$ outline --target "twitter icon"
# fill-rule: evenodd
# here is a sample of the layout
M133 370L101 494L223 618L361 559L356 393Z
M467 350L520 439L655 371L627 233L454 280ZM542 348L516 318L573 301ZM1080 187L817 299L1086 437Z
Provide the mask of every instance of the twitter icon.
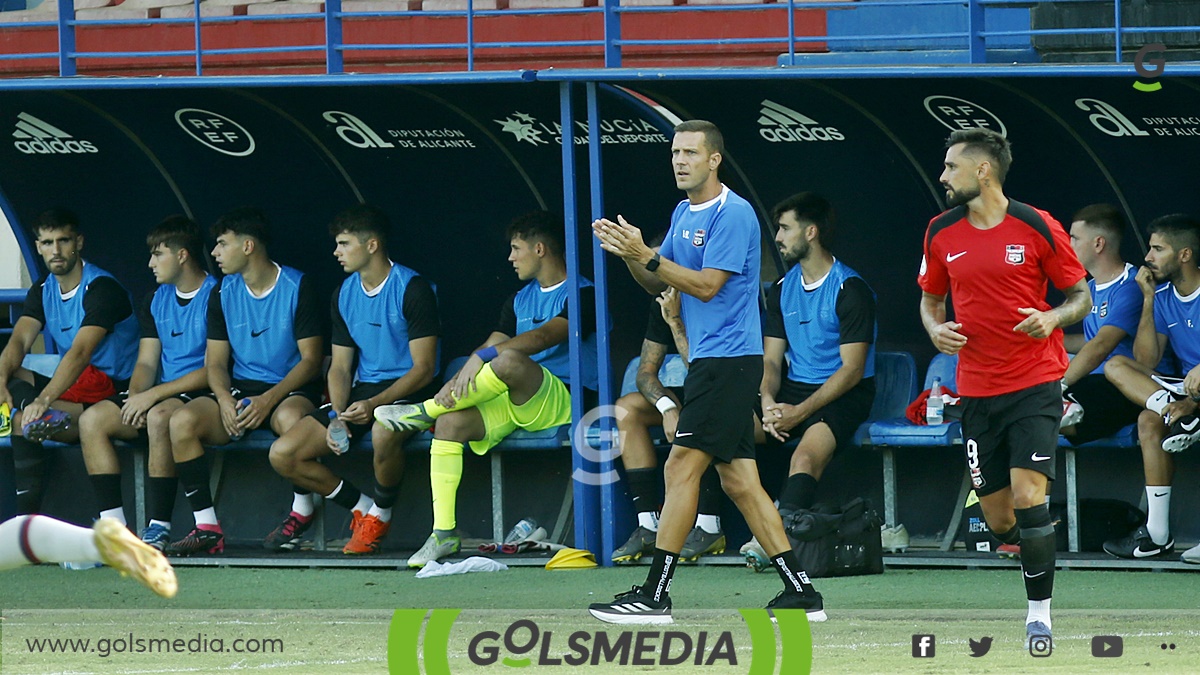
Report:
M969 639L969 645L971 652L971 657L982 657L988 653L992 644L993 638L991 637L983 637L977 641L974 639Z

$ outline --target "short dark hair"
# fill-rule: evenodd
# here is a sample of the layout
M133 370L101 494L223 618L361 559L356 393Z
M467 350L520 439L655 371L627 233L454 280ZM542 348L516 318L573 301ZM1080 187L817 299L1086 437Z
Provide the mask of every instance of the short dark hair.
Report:
M190 258L202 269L206 269L206 260L204 256L204 244L202 232L198 225L191 219L185 216L176 214L167 217L147 233L146 243L151 253L159 244L174 250L186 250Z
M993 130L982 128L972 128L953 131L946 141L946 149L961 143L967 144L964 152L972 153L979 152L987 155L993 166L996 178L999 183L1003 185L1012 162L1011 144L1005 136Z
M1200 220L1187 214L1177 213L1162 216L1152 221L1147 227L1147 233L1152 234L1158 233L1164 236L1176 251L1186 248L1192 249L1193 260L1200 263L1200 230Z
M81 234L79 217L72 211L64 208L53 208L43 212L36 217L32 226L32 231L36 239L44 230L70 229L75 235Z
M506 235L510 242L514 238L519 238L528 242L540 242L546 245L552 254L565 259L565 226L561 217L544 210L538 210L521 215L514 219L506 230Z
M1127 222L1123 212L1115 206L1106 203L1090 204L1082 208L1073 215L1072 222L1082 221L1099 230L1112 245L1119 247Z
M794 212L798 220L811 222L817 226L819 231L818 238L823 247L827 247L832 243L836 227L836 213L832 205L825 197L813 192L800 192L789 197L777 204L772 211L772 222L776 224L785 213Z
M211 236L215 239L228 232L238 235L253 237L264 245L270 245L270 225L266 215L260 208L247 206L234 209L221 216L213 225L210 230Z
M379 242L382 250L386 252L388 243L388 234L391 228L390 219L384 210L376 206L365 204L359 204L347 208L338 213L330 224L329 229L330 234L335 237L343 233L353 234L361 243L374 236Z
M687 132L700 132L704 134L705 144L710 151L718 153L724 157L725 149L723 135L719 129L714 123L704 120L689 120L677 124L674 128L674 133Z

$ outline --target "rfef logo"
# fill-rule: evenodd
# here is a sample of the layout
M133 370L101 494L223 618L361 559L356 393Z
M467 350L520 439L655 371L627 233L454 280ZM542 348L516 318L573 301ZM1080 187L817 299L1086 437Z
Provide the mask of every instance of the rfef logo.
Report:
M745 640L746 634L739 626L728 629L682 630L629 629L617 631L581 617L579 625L563 630L561 616L552 630L530 619L517 619L495 629L453 631L462 609L408 609L395 611L389 628L388 647L389 672L407 675L451 675L450 653L469 662L461 665L473 672L480 667L512 668L569 666L589 668L600 667L596 672L612 672L614 667L628 667L631 674L653 666L655 672L694 673L708 666L749 666L748 673L806 675L811 672L812 646L807 617L803 610L775 610L780 639L776 642L775 627L765 609L739 609L750 637L750 664L745 664L745 645L743 641L740 662L737 640ZM462 627L477 627L481 622L473 619L461 621Z
M254 138L249 131L233 120L220 114L200 109L185 108L177 111L174 116L177 123L191 137L212 150L231 156L240 157L252 154L256 146Z
M15 148L24 154L93 154L99 152L95 145L85 140L77 140L69 133L49 123L22 111L18 114L13 135Z
M1006 136L1006 127L999 117L984 107L966 99L943 95L935 95L924 98L924 107L931 116L944 126L953 131L976 128L984 128L992 130Z

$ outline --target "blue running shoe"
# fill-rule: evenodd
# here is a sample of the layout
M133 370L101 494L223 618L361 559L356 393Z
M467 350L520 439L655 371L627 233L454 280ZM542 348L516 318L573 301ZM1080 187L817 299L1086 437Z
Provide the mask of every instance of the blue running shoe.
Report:
M141 541L161 552L163 551L170 542L170 529L156 523L152 523L145 528L141 535Z

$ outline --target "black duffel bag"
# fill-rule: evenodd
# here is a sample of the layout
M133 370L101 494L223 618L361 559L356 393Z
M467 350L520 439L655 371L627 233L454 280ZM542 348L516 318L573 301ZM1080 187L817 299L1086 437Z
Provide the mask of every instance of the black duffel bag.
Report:
M810 510L800 510L784 517L785 530L794 549L801 566L812 578L877 574L884 573L881 537L882 520L866 499L858 498L839 508L830 504L817 504Z

